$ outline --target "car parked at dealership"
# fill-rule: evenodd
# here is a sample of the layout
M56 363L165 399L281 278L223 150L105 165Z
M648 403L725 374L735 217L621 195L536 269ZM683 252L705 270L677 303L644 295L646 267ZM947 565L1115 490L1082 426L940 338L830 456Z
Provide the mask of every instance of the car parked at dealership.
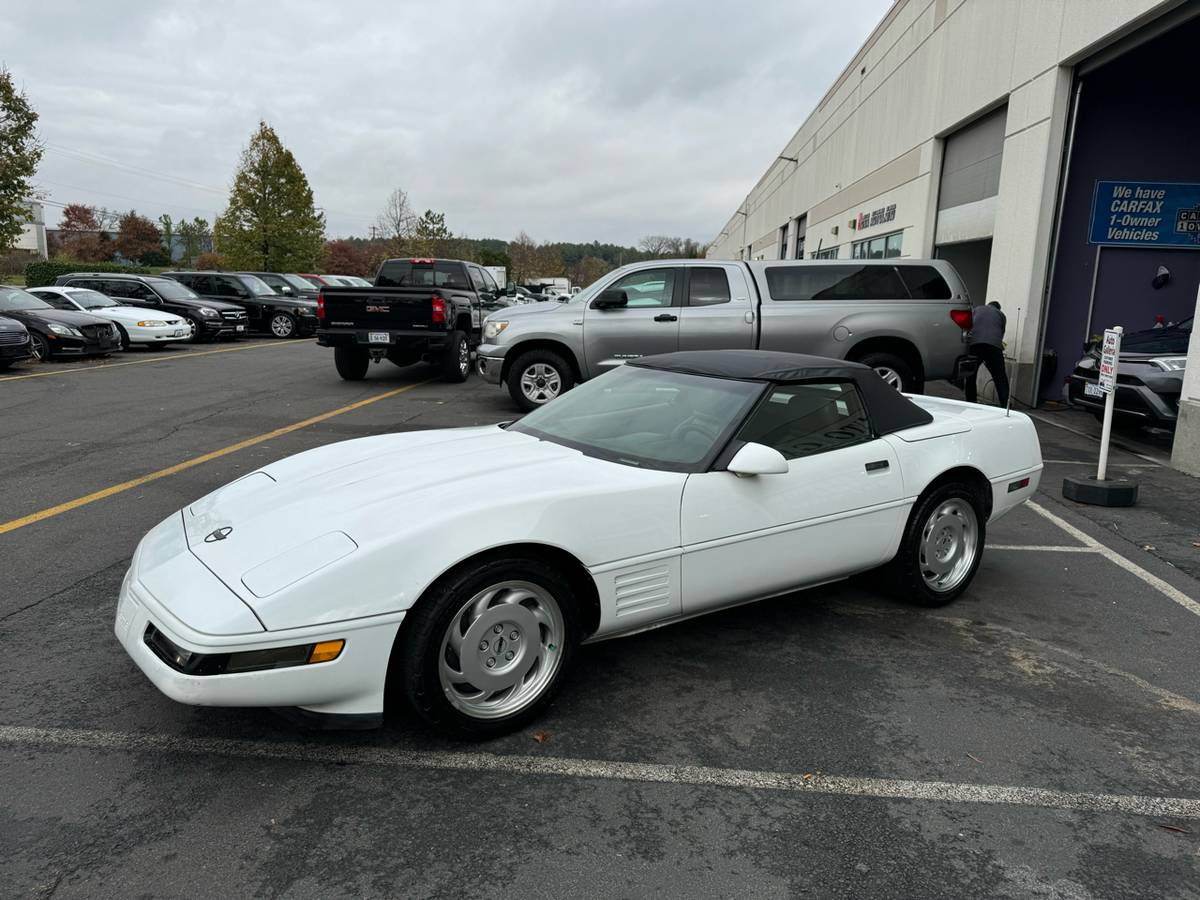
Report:
M87 287L128 305L176 315L190 323L194 341L230 339L246 332L248 321L247 312L239 305L203 299L193 291L175 280L163 277L108 273L74 272L57 278L54 284L77 287Z
M372 287L324 287L319 298L321 326L317 334L318 344L333 348L335 367L344 380L364 379L372 360L377 362L385 358L401 367L425 360L437 365L446 381L463 382L471 372L471 351L480 341L482 318L510 302L487 270L474 263L459 260L420 258L385 260Z
M299 708L305 718L338 716L325 724L378 725L389 689L435 727L478 739L517 729L544 710L566 677L580 643L621 636L883 567L872 581L914 604L941 607L966 591L981 564L988 526L1034 495L1043 469L1038 437L1028 416L959 401L901 395L864 365L791 354L743 350L671 353L620 366L512 424L379 435L333 444L268 464L170 515L142 540L121 585L114 634L149 680L175 700L209 706Z
M528 304L489 316L478 352L478 370L489 382L506 385L516 405L527 411L542 405L578 383L634 358L679 350L758 349L808 353L860 362L874 369L887 383L906 392L920 392L926 380L952 377L965 350L964 331L972 322L967 290L954 268L944 260L889 259L867 260L721 262L705 260L644 261L616 269L565 302Z
M315 301L319 292L318 288L306 280L297 275L285 273L241 271L233 274L255 276L263 281L275 293L282 296L296 297Z
M107 354L121 349L121 335L115 324L90 314L73 310L60 310L23 289L0 285L0 315L21 322L29 332L31 356L38 361L52 359Z
M192 336L191 324L182 318L172 315L150 313L144 308L125 305L90 288L62 286L32 288L28 291L58 309L86 312L114 323L120 331L122 347L140 346L156 351L171 343L189 340Z
M1195 322L1190 318L1164 327L1126 333L1122 339L1114 401L1114 420L1121 425L1143 425L1173 430L1176 425L1189 344ZM1071 403L1089 410L1098 418L1103 419L1106 398L1098 385L1100 352L1099 346L1090 346L1069 377L1068 394Z
M215 300L239 305L248 312L248 329L269 333L278 338L287 338L311 335L318 326L316 301L276 294L265 282L253 275L234 273L202 271L163 272L165 277L174 279L187 286L206 300Z
M0 315L0 371L6 370L15 363L32 357L31 344L29 333L25 325L20 321Z

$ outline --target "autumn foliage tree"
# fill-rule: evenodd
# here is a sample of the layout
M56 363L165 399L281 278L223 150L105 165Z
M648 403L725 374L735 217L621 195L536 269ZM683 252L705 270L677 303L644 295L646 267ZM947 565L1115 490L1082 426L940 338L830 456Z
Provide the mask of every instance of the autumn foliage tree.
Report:
M109 260L112 255L112 244L102 232L99 217L95 208L82 204L75 203L66 205L63 209L58 234L58 250L62 255L74 260L86 262L95 262Z
M158 253L161 249L162 235L155 223L147 217L139 215L135 210L131 210L119 218L117 237L115 243L117 251L128 260L142 262L149 254Z
M324 244L324 215L315 209L311 186L293 154L283 146L277 134L265 121L261 123L242 154L227 207L214 226L215 248L236 268L284 272L307 271L319 266Z
M336 274L353 275L365 277L371 274L371 263L369 251L348 240L335 240L325 243L321 271Z

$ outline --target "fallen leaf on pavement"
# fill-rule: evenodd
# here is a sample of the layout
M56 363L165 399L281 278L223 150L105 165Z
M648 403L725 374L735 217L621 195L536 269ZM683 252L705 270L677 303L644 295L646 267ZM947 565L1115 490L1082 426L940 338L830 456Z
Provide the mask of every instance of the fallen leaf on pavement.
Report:
M1146 544L1141 548L1145 551L1155 551L1156 547L1150 544Z
M546 743L550 738L550 733L543 731L537 731L532 735L532 739L540 744Z
M1191 834L1191 832L1184 828L1168 824L1160 823L1156 823L1159 828L1176 833L1185 834Z
M1198 548L1200 548L1200 541L1192 541L1192 546Z
M965 754L970 758L978 763L983 763L983 761L977 757L970 753Z

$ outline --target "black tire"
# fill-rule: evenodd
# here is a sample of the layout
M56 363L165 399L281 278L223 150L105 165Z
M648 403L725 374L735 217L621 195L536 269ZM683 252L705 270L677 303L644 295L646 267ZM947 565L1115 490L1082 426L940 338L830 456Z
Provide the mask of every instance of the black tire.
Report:
M471 368L470 350L466 335L461 331L454 331L448 335L447 344L443 351L440 363L441 376L444 381L451 383L461 383L466 381L470 374Z
M901 600L925 607L939 607L950 603L965 591L973 579L981 562L986 536L986 525L983 499L973 485L960 482L947 482L934 487L920 497L911 512L896 556L887 566L893 590ZM933 516L950 504L969 506L975 517L969 528L974 531L973 556L953 584L938 590L927 580L927 559L925 551L928 540L936 538L938 534L935 526L927 538L926 529L932 526Z
M563 357L551 350L535 349L523 353L513 362L507 377L507 384L510 395L517 407L526 412L536 409L572 388L575 382L573 370ZM537 400L537 393L531 396L527 394L522 384L525 374L531 370L542 372L546 371L536 367L549 367L558 378L558 390L552 390L553 384L552 379L547 379L546 389L539 392L546 399Z
M528 557L486 559L468 564L437 581L411 610L395 643L389 667L389 685L401 692L415 712L434 728L460 737L483 739L515 731L543 713L560 689L576 651L579 632L577 611L569 582L556 569L540 559ZM473 716L453 705L439 676L443 641L453 622L461 615L465 605L482 591L505 582L526 582L543 590L554 599L561 614L564 635L545 652L557 654L557 664L547 681L510 714L486 718Z
M367 351L357 347L334 347L334 353L335 365L338 373L343 380L355 381L364 379L370 364L370 359Z
M16 360L0 360L0 372L7 371L13 364Z
M914 371L910 364L898 355L886 352L869 352L858 357L855 361L874 369L894 387L897 386L883 375L883 371L894 373L900 380L900 391L907 393L920 393L923 389L923 384Z
M33 354L29 361L35 363L44 362L50 360L52 356L48 340L38 333L31 330L29 333L31 341L30 348Z
M193 332L190 342L195 343L203 343L211 339L204 337L203 319L197 316L187 315L184 317L192 324Z
M298 325L294 316L285 312L277 312L272 315L268 325L268 331L274 338L287 339L295 337L298 332Z
M121 351L127 351L130 349L131 343L127 332L123 326L118 323L114 323L119 331L121 342Z

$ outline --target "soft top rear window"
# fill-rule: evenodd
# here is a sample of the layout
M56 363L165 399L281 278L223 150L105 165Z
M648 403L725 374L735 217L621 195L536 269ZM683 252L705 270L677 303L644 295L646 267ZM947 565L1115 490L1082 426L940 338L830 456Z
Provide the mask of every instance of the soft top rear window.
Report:
M865 300L870 301L908 299L910 294L893 266L844 264L840 265L807 265L771 266L766 269L766 277L771 298L776 301Z
M405 260L385 262L379 272L375 286L380 287L443 287L455 289L471 290L463 264L451 262L416 262Z

